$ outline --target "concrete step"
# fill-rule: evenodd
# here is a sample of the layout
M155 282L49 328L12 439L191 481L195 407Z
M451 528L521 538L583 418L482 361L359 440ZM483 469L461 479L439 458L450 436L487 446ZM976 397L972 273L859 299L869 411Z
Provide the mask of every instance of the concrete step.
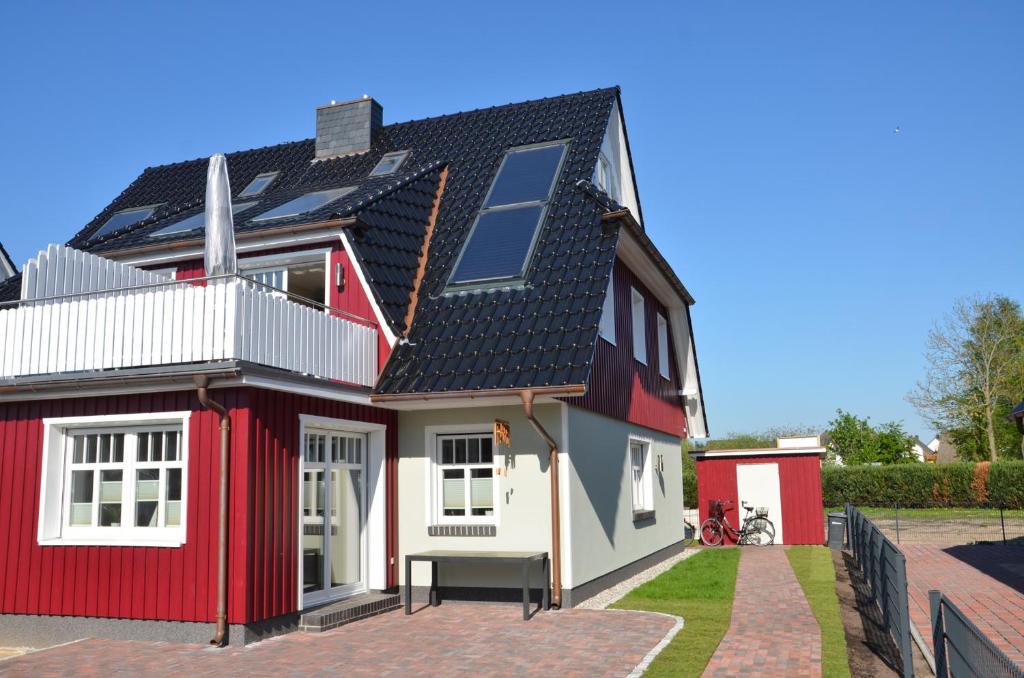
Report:
M304 612L300 615L299 630L307 632L323 632L356 621L389 611L399 609L401 605L400 594L374 593L360 594Z

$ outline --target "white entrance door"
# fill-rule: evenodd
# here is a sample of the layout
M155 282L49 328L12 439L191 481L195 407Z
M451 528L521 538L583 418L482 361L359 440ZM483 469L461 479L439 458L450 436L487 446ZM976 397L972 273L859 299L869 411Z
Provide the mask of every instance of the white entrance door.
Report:
M304 435L301 471L302 483L301 501L302 527L300 551L304 607L366 590L366 521L365 466L367 450L365 434L307 427Z
M780 491L779 471L777 463L761 463L759 464L739 464L736 469L737 475L738 497L741 504L738 508L739 518L741 523L747 512L741 507L743 502L756 507L768 507L768 518L775 528L775 544L785 544L782 526L781 498Z

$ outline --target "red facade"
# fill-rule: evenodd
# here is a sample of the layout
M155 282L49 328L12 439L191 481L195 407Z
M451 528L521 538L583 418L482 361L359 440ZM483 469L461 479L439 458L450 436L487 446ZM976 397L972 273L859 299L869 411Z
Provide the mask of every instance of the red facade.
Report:
M208 622L215 616L219 437L218 416L201 408L193 390L156 394L36 401L0 405L0 613L70 615ZM44 418L177 411L192 410L189 431L187 535L181 547L95 546L39 546L37 538ZM246 623L297 610L297 505L300 413L386 424L386 477L388 505L388 560L395 554L394 532L396 413L369 407L255 389L216 389L211 395L229 409L232 426L229 514L229 623ZM395 584L394 568L388 567L388 584Z
M824 539L824 525L820 465L820 459L817 453L804 454L787 454L756 456L728 456L697 458L696 463L700 522L708 518L708 503L712 500L731 500L735 504L725 512L730 522L737 530L742 522L743 511L739 503L736 467L741 464L778 463L783 535L786 544L822 544ZM735 544L727 533L726 539Z
M684 407L677 393L680 388L679 372L672 346L672 333L669 327L669 379L664 378L659 372L657 313L667 320L667 310L622 261L617 259L614 267L615 345L599 337L586 395L568 401L573 404L615 418L681 437L687 437ZM641 363L633 357L633 338L631 289L635 289L645 297L647 365Z

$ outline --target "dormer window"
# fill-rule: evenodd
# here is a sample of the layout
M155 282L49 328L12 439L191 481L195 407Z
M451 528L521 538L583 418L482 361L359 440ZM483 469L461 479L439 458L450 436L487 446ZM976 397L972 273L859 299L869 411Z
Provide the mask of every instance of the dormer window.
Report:
M559 142L510 149L505 155L451 277L450 284L473 284L490 280L515 279L524 274L565 156L566 142Z
M276 171L258 174L238 195L238 197L249 197L261 194L272 184L280 172Z
M401 166L409 155L409 150L394 152L385 154L371 171L369 176L381 176L391 174L397 171Z
M94 233L90 236L90 240L94 240L126 227L147 219L152 216L160 205L159 204L142 207L126 209L115 213Z

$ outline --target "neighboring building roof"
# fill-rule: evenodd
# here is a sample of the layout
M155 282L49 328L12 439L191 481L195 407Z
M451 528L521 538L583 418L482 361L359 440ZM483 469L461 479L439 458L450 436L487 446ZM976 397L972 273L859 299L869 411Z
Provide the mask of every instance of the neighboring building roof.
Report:
M13 260L1 242L0 245L0 282L4 281L16 275L18 270Z
M1024 400L1022 400L1011 412L1009 415L1009 420L1024 420Z
M393 334L402 336L411 296L417 299L411 330L395 347L376 388L379 394L409 394L583 385L587 382L597 340L599 319L622 228L640 243L652 262L688 306L693 300L631 213L610 201L602 204L584 184L592 176L611 113L619 100L619 88L608 88L384 126L368 153L315 160L315 139L226 154L236 195L258 174L275 171L279 174L253 208L236 217L236 231L243 234L295 224L351 218L346 237ZM520 285L453 293L446 289L451 271L507 148L555 140L569 140L567 153L524 281ZM127 189L68 242L70 246L99 255L197 239L193 232L151 238L152 234L203 209L207 158L146 169ZM253 218L306 192L339 187L355 187L347 196L318 210L287 219L256 223ZM97 238L92 237L116 211L148 205L160 205L150 219ZM368 174L385 153L409 150L404 172L376 178ZM427 224L444 170L446 178L421 279L417 279ZM0 298L17 298L17 287L0 285Z

